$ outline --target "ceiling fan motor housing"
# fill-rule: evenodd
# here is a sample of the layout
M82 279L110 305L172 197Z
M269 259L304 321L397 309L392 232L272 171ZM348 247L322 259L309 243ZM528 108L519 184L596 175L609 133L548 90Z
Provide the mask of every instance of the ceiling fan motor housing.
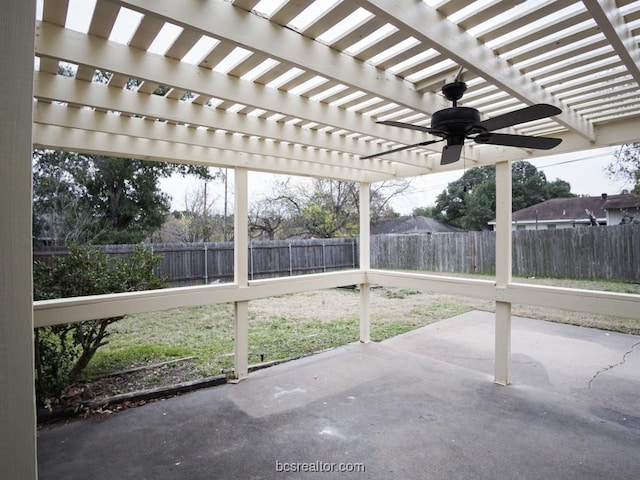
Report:
M453 145L462 144L466 136L477 131L477 126L480 121L480 115L477 109L466 107L454 107L441 110L434 113L431 120L431 129L441 130L447 133L446 137L448 145Z

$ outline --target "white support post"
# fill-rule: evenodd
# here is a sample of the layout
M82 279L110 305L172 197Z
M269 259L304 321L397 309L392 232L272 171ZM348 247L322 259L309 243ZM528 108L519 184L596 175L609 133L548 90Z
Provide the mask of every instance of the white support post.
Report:
M360 244L359 254L360 262L360 270L367 271L370 269L370 183L361 183L359 197L360 228L359 232ZM368 282L360 285L360 306L361 310L360 315L360 341L364 343L370 342L370 286Z
M33 70L35 23L35 0L3 2L0 26L0 63L4 72L0 77L0 198L1 209L0 248L0 364L0 468L2 478L30 480L37 478L36 434L36 417L34 387L33 315L32 296L32 227L31 206L32 202L31 181Z
M234 309L235 315L234 336L235 340L234 357L234 365L235 377L234 381L239 381L247 378L248 374L248 309L249 301L237 301Z
M504 289L512 282L512 226L511 222L512 202L512 184L511 161L496 163L496 289ZM494 383L505 386L510 383L511 330L511 304L507 302L496 301L495 336L495 372Z
M495 315L495 369L494 382L499 385L506 386L510 384L510 368L511 346L511 303L497 301Z
M361 305L360 322L360 342L365 343L370 343L370 302L371 296L369 283L360 284L360 301Z
M246 168L236 168L234 181L235 189L234 230L234 282L241 288L248 288L248 250L249 246L248 237L248 173ZM237 301L235 305L234 343L235 341L234 358L235 380L240 381L248 376L248 301Z

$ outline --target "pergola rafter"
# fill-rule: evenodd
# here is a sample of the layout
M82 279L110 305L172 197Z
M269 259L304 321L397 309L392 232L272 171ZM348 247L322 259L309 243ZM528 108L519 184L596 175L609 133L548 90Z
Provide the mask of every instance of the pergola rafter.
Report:
M392 5L384 0L357 0L359 4L392 22L402 22L400 28L408 31L414 36L466 69L471 71L528 105L536 103L551 103L564 111L556 117L557 121L564 126L589 139L594 140L593 126L589 124L576 113L533 82L529 80L508 63L459 26L454 24L436 10L410 0L396 2ZM425 29L425 25L433 25L432 29Z
M617 53L625 67L631 75L636 83L640 85L640 50L638 47L638 42L632 35L622 15L619 11L614 0L584 0L584 4L608 41Z

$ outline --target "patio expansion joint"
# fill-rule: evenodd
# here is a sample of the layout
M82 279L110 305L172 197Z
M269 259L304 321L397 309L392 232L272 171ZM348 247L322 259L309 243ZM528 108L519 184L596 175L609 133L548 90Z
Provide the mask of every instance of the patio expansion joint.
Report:
M593 376L588 382L587 389L591 389L592 384L600 374L611 370L616 367L623 365L626 361L628 356L633 353L634 349L640 345L640 341L634 344L624 353L621 361L617 363L608 366L596 372Z

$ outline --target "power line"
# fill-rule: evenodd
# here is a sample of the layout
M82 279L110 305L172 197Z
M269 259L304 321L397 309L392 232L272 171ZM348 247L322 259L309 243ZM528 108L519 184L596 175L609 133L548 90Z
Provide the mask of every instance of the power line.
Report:
M602 153L594 154L589 156L566 160L542 166L536 167L539 171L550 167L572 163L585 161L590 160L597 158L603 159L607 155ZM446 188L450 184L446 183L430 186L422 187L418 189L412 190L412 193L424 193L435 190Z
M587 157L583 157L575 159L567 160L551 164L546 165L539 167L536 168L541 169L542 169L555 166L560 165L577 162L589 160L596 158L603 158L603 154L595 154Z

